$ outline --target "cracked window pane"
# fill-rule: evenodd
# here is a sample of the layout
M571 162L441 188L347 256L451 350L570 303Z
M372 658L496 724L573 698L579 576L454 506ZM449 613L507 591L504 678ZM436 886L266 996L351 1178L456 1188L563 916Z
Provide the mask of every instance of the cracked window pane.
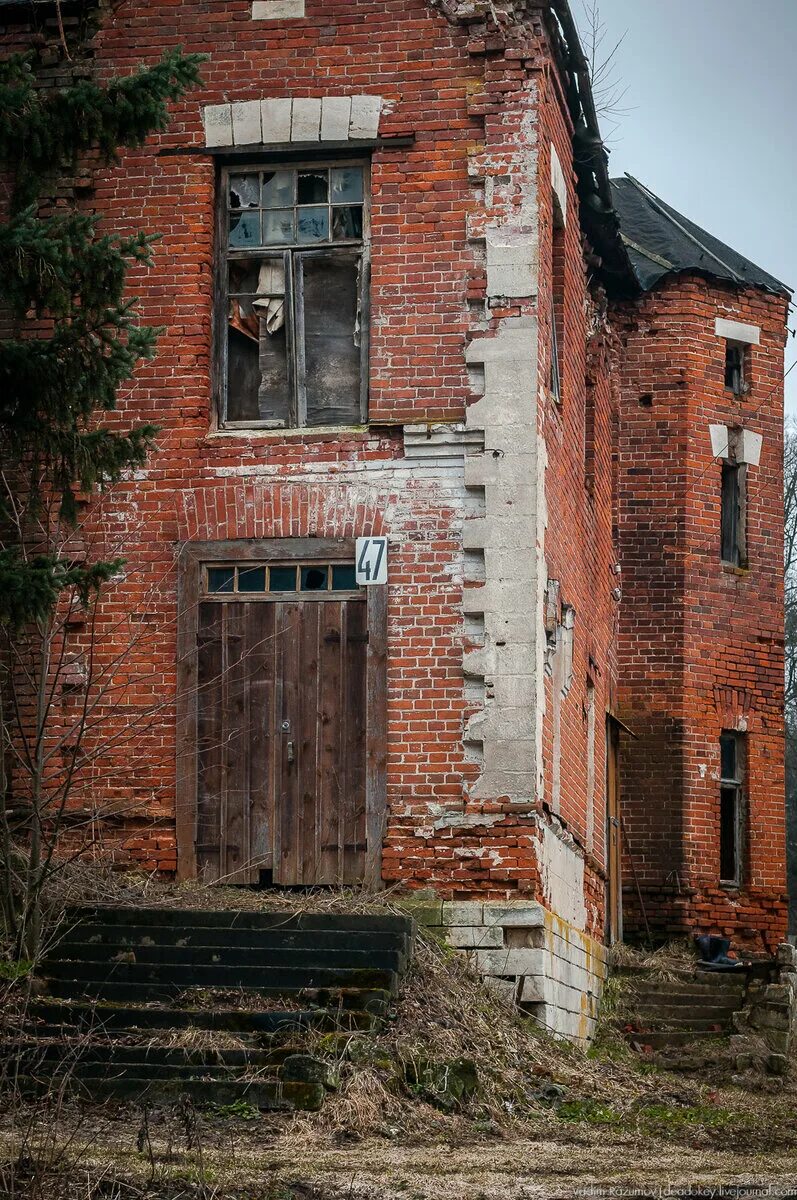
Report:
M260 241L260 216L259 212L246 211L241 213L230 213L230 228L229 243L231 247L241 248L258 245Z
M320 206L298 210L298 242L305 244L327 240L329 231L329 208Z
M230 190L229 205L231 209L242 208L258 208L259 178L257 174L234 175L230 179Z
M346 167L344 168L333 168L330 173L330 199L333 204L350 203L363 203L363 172L361 167Z
M266 172L263 177L262 204L264 208L278 208L289 207L294 204L294 172L289 170L282 170L271 172Z
M312 567L306 566L301 568L301 591L319 591L327 589L328 567Z
M358 239L362 237L362 208L358 206L350 206L346 207L336 207L332 209L333 215L332 234L333 240Z
M267 245L292 243L294 235L293 230L294 214L292 209L275 209L264 211L263 216L264 227L263 236L263 242Z
M328 199L328 171L318 172L299 172L297 182L297 203L301 205L327 203Z

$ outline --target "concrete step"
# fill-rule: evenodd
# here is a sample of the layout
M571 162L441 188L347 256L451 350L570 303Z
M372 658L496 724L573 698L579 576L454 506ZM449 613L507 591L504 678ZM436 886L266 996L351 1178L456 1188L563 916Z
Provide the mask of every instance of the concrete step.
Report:
M49 961L42 977L50 982L52 993L73 995L74 991L64 992L63 985L79 984L84 992L110 996L106 989L114 988L114 998L120 998L119 988L128 987L130 999L138 988L155 988L178 994L189 989L233 989L252 990L271 995L296 995L307 989L345 987L396 992L398 982L396 972L369 968L313 967L300 968L259 966L228 966L202 963L187 967L170 963L155 964L119 962L109 966L95 962Z
M684 1046L699 1041L719 1041L727 1037L727 1033L723 1031L684 1029L663 1030L659 1029L649 1031L629 1032L625 1035L628 1041L657 1049L664 1047Z
M691 1013L698 1017L704 1017L708 1015L718 1015L727 1016L741 1008L738 1001L719 1002L719 998L707 998L707 1003L700 1000L690 1000L684 997L667 997L659 999L650 998L628 997L624 1007L626 1011L649 1012L670 1012L684 1017Z
M389 931L367 928L344 930L318 930L292 927L288 929L271 927L259 929L233 927L199 926L149 925L141 918L139 924L118 924L89 921L74 923L55 931L51 956L65 956L66 949L76 944L136 949L140 946L155 947L226 949L240 948L245 951L285 949L310 949L361 952L395 952L406 956L411 947L411 937L407 932Z
M66 941L62 943L42 961L41 972L46 975L51 965L67 962L98 963L109 969L125 963L156 966L185 966L193 972L195 967L227 966L238 969L277 968L294 971L322 967L369 970L376 969L402 974L406 968L406 954L395 950L277 946L273 947L247 946L198 947L138 944L134 946L93 942Z
M739 997L744 994L745 984L741 979L729 980L722 978L716 981L706 982L698 979L665 981L656 979L634 978L627 986L628 994L652 994L666 996L688 995L703 996L714 995L724 997Z
M257 911L162 908L85 905L69 907L66 913L66 923L89 922L120 927L173 928L189 929L210 928L221 930L276 930L287 932L307 930L324 931L346 931L391 932L410 937L415 933L412 917L389 913L346 914L342 913L292 913Z
M732 1032L732 1023L729 1017L719 1019L715 1017L703 1018L697 1018L693 1017L681 1018L666 1014L650 1014L637 1011L628 1015L626 1023L632 1025L636 1028L653 1029L661 1028L691 1030L697 1031L706 1030L718 1030L728 1032Z
M374 1029L386 1010L389 998L384 993L356 994L356 1000L362 1007L346 1007L342 1001L339 1005L302 1008L294 1010L248 1011L241 1009L219 1008L208 1009L159 1007L95 1003L84 1001L40 1001L30 1006L30 1015L37 1022L36 1033L42 1036L62 1036L65 1031L124 1031L134 1029L161 1029L194 1027L198 1029L262 1035L284 1034L299 1030L314 1029L322 1031L353 1031ZM355 996L347 996L349 1006L354 1004Z

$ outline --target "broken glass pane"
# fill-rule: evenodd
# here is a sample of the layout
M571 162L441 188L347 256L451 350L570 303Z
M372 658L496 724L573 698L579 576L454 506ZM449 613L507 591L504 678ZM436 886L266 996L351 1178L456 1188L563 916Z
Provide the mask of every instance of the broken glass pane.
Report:
M263 177L262 203L264 208L275 208L288 207L294 205L294 172L287 170L266 172Z
M263 221L264 225L263 236L264 244L268 245L288 243L294 241L293 222L293 209L275 209L263 212Z
M259 177L256 172L244 175L235 175L230 177L229 207L233 209L258 207Z
M356 579L356 570L354 564L343 564L333 566L332 571L332 590L356 590L357 586Z
M342 240L362 237L362 208L359 206L333 207L333 231L332 236L334 240Z
M271 567L269 571L269 590L272 592L296 591L296 567Z
M328 571L328 567L303 566L301 569L301 591L317 591L326 590L327 586Z
M266 589L266 571L265 567L254 567L252 568L239 568L238 577L238 591L249 593L263 593Z
M363 203L363 172L361 167L333 168L330 173L331 192L330 199L333 204L350 203Z
M234 583L235 571L234 567L217 567L208 569L208 591L214 593L232 593L234 590Z
M233 247L244 247L258 245L260 241L260 216L259 212L230 213L230 227L229 244Z
M358 294L359 255L338 251L316 256L301 256L300 267L303 276L305 373L307 425L359 424L360 420L360 367Z
M299 172L297 183L297 201L299 205L326 203L328 199L328 171L319 172Z
M329 208L320 206L298 210L298 241L304 244L327 240L329 232Z

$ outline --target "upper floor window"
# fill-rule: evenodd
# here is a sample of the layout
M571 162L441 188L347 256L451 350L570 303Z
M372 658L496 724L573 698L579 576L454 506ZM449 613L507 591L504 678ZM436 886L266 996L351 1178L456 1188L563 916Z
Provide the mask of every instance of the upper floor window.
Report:
M734 395L741 396L749 390L747 380L749 347L743 343L730 340L726 340L725 359L725 387L733 391Z
M364 422L367 414L367 168L363 162L331 162L305 166L283 165L230 168L223 173L222 278L223 317L218 313L220 420L223 426L272 428L352 425Z

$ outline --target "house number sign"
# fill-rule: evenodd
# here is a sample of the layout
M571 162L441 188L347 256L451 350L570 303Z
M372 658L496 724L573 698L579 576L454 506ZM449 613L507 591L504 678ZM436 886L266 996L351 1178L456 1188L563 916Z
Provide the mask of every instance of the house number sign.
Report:
M356 540L356 581L358 585L366 585L383 584L387 582L387 537L363 537Z

